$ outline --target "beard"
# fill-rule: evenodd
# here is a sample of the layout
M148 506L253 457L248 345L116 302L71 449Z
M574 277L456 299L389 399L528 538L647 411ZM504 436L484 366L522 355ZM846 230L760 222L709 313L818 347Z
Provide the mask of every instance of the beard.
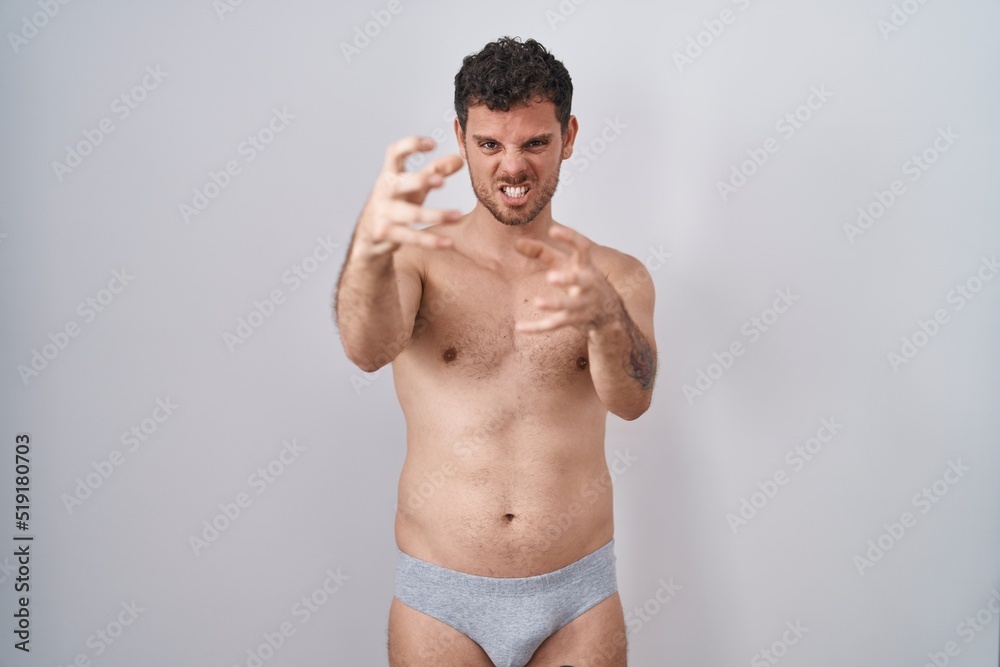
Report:
M500 199L498 188L501 182L489 184L475 178L470 171L470 179L477 198L496 220L507 226L519 226L529 224L549 204L556 191L559 182L560 162L551 176L536 188L532 187L528 194L532 202L516 207L509 206ZM517 182L503 181L503 184L516 186L527 182L527 177Z

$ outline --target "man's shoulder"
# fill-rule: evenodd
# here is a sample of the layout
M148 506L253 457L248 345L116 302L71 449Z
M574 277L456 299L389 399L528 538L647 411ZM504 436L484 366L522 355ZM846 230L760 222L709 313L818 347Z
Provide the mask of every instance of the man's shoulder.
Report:
M587 239L590 243L589 255L594 265L605 277L628 304L636 298L651 302L654 297L655 290L652 277L645 264L634 256L615 248L597 243Z
M648 272L644 264L634 256L615 248L591 241L590 255L595 265L611 280L615 278L634 277L638 274L648 276Z

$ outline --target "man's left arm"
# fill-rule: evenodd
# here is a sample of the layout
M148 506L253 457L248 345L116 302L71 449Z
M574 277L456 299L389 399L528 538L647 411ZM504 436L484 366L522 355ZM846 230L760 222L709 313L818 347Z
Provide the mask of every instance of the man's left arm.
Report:
M615 267L605 277L607 294L601 303L601 316L587 331L591 374L597 394L609 411L626 420L632 420L643 414L649 408L655 378L657 357L653 329L654 292L652 279L644 265L627 254L615 261Z
M536 299L537 306L552 313L543 319L517 324L519 332L548 331L572 324L587 335L591 377L599 397L609 411L626 420L632 420L644 413L650 405L657 364L657 355L653 331L654 289L651 277L640 261L615 251L600 269L591 258L592 242L563 225L553 225L549 235L571 247L570 253L562 253L544 244L526 240L519 241L517 248L525 255L543 260L549 265L548 282L561 288L564 293L559 299Z

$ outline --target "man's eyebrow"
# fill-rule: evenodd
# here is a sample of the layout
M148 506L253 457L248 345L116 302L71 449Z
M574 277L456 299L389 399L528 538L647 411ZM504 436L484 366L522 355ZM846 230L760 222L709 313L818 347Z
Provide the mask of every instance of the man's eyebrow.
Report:
M554 136L551 132L535 136L528 139L525 143L529 143L535 141L551 141Z
M523 142L526 144L535 141L551 141L555 135L551 133L546 133L531 137ZM473 140L477 143L487 142L502 143L489 135L472 134Z

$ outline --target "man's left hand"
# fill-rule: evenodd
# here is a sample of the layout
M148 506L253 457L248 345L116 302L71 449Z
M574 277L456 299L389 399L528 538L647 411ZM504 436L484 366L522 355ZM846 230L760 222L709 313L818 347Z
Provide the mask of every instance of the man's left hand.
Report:
M552 246L533 239L517 239L515 249L525 256L543 261L550 267L546 277L549 284L559 287L563 291L559 296L535 298L535 306L544 311L552 311L549 315L537 320L516 323L515 331L528 333L549 331L570 325L575 326L585 333L620 315L623 307L619 296L607 279L595 265L590 256L590 249L594 244L578 233L565 226L553 223L548 233L552 238L568 245L571 249L568 253Z

